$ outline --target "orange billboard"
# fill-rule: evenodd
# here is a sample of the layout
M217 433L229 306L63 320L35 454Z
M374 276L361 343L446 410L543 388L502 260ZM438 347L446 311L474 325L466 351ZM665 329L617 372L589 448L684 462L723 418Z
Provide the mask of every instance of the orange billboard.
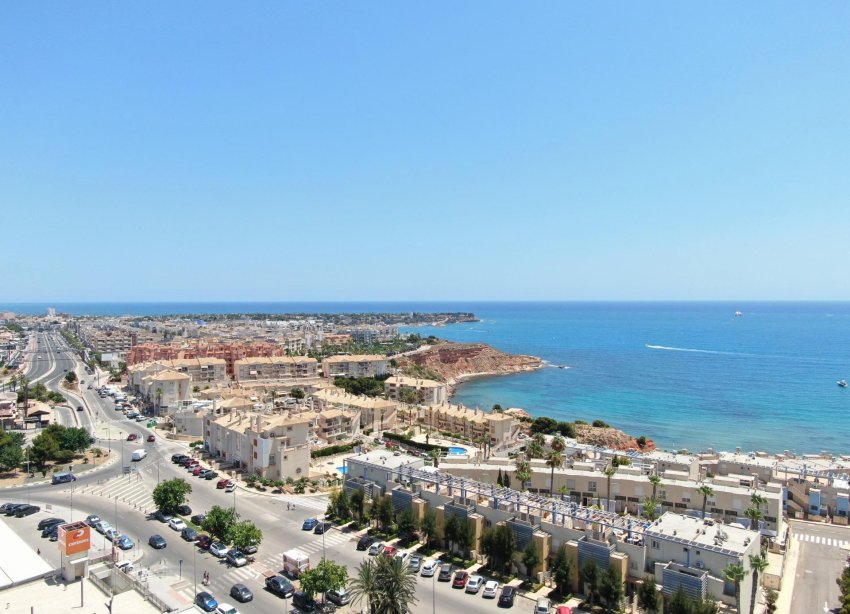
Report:
M83 522L78 522L60 525L58 529L58 542L61 553L66 556L88 551L90 547L90 529L88 525Z

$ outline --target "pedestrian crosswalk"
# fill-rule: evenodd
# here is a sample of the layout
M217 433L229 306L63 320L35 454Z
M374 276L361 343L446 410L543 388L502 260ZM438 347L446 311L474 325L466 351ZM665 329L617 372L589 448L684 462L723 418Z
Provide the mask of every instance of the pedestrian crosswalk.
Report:
M275 495L274 500L279 508L287 505L294 506L293 509L315 511L319 513L324 513L327 509L329 501L327 496L309 496L301 497L294 495ZM245 490L239 492L239 498L259 499L257 498L269 499L268 495Z
M119 502L128 505L145 513L151 513L155 508L150 487L144 483L137 474L130 474L111 479L101 484L93 484L85 486L79 493L104 497L113 500L117 498Z
M252 590L257 590L262 585L264 581L262 572L252 564L239 568L227 567L217 559L210 556L210 560L198 561L196 572L197 578L194 574L186 578L184 573L183 581L176 586L174 590L191 602L195 598L197 584L197 592L207 591L225 601L228 594L233 585L239 583L248 585ZM208 586L203 584L203 573L208 571L210 579Z
M836 538L831 538L818 535L813 535L801 533L796 533L795 536L799 541L835 547L846 547L850 541Z

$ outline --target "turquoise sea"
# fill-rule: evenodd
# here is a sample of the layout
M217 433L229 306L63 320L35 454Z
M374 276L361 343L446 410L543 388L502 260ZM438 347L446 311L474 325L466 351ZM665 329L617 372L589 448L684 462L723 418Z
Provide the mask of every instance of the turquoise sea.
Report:
M663 448L755 450L850 453L850 390L837 387L837 379L850 379L850 303L490 303L468 302L414 303L180 303L10 304L0 308L26 313L44 313L47 305L74 314L132 314L258 312L474 311L482 322L434 328L422 327L410 330L458 341L482 341L508 352L538 355L554 366L533 373L477 380L460 386L455 400L470 406L490 407L495 403L526 408L532 415L549 415L557 419L604 420L635 435L645 434Z

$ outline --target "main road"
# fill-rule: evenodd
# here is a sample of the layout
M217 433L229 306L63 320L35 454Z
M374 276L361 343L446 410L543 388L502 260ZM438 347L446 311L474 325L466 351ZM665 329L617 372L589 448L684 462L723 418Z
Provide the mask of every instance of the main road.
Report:
M34 527L41 518L58 516L70 521L83 519L89 514L96 514L133 539L135 547L124 556L142 556L137 564L168 579L170 590L190 601L198 590L208 590L220 601L234 602L228 595L231 586L238 582L247 585L255 594L253 602L238 605L239 611L246 614L285 610L289 605L263 589L264 574L282 569L282 552L296 547L309 554L314 565L323 557L348 567L350 577L356 575L356 567L369 555L356 549L356 536L333 529L322 537L301 529L305 518L320 516L327 506L327 496L292 496L270 495L242 489L230 494L216 488L215 482L193 477L169 461L172 454L188 452L184 444L157 437L155 443L145 443L150 430L126 418L108 401L81 385L86 411L77 413L94 418L100 434L106 424L115 432L136 432L140 441L131 444L113 439L110 444L115 450L120 444L122 460L81 476L71 485L35 485L16 490L7 500L30 501L43 507L41 513L22 519L7 519L32 546L43 550L43 556L55 566L59 566L58 551L39 537ZM175 477L185 478L193 489L187 500L195 513L208 511L213 505L235 506L241 518L253 521L263 532L263 540L255 563L239 569L229 567L208 553L181 539L178 533L152 518L154 507L150 494L158 482ZM430 578L418 577L415 612L435 612L438 606L446 611L496 612L496 602L471 595ZM42 377L49 387L63 377L66 368L82 372L83 366L64 342L49 333L41 339L42 362L53 366L33 368L32 377ZM162 551L148 547L148 537L161 534L169 544ZM129 463L130 450L144 446L149 454L142 462ZM211 574L210 587L202 587L201 579L205 570ZM109 546L103 538L96 534L94 546ZM132 472L125 475L122 468L132 464ZM519 598L516 608L526 607Z

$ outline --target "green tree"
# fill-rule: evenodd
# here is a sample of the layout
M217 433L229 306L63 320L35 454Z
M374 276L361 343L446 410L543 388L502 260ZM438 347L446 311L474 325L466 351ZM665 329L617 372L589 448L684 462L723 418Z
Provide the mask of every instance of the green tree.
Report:
M388 533L392 524L394 517L394 510L391 498L386 496L380 497L374 507L375 518L380 528L384 533Z
M365 598L367 602L367 611L371 614L407 614L417 602L415 594L417 583L416 575L410 571L408 566L399 559L384 557L376 557L365 560L358 568L357 574L352 580L350 585L353 604L357 605Z
M58 432L57 439L61 449L76 452L82 452L86 450L90 447L90 434L85 428L79 427L64 428Z
M708 497L714 496L714 492L711 486L704 484L697 489L697 492L703 496L702 507L702 517L704 520L705 516Z
M536 433L551 434L557 431L557 421L550 417L544 416L536 418L532 422L530 428L531 433L536 434Z
M530 465L528 461L520 456L518 456L515 463L515 478L520 481L520 490L526 490L525 484L531 480L532 476Z
M20 433L0 433L0 472L8 472L17 469L20 465L23 458L23 447L22 443L23 435Z
M648 614L657 614L660 606L660 599L655 579L650 577L644 580L640 585L637 592L638 600L638 605Z
M564 600L570 594L572 581L573 567L573 563L568 554L566 545L561 545L556 554L553 560L551 571L553 580L554 580L560 597Z
M604 468L603 473L606 477L607 484L606 497L606 504L605 509L608 510L609 508L608 506L610 501L611 495L611 479L616 473L616 468L612 466Z
M609 611L617 611L624 596L623 584L619 573L614 567L610 567L601 574L599 592L601 597Z
M356 575L350 580L350 587L351 601L353 605L359 605L364 599L366 602L366 612L370 614L375 614L377 606L381 598L381 592L382 588L378 572L378 559L387 557L376 557L363 560L357 568Z
M231 529L230 534L230 539L236 548L243 551L251 547L258 547L262 541L263 537L262 530L257 527L253 522L246 520L234 524Z
M427 454L431 459L435 468L439 468L439 460L442 454L439 448L435 448L430 450Z
M666 600L665 607L665 614L694 614L694 606L693 602L685 593L681 586L680 586L670 598Z
M459 518L454 514L450 514L445 520L443 530L444 539L450 551L454 551L461 530Z
M157 485L154 489L152 495L153 500L158 509L164 513L169 514L173 514L177 512L177 507L185 503L187 495L192 492L192 486L179 477L174 479L166 480Z
M771 614L777 610L778 593L773 589L768 589L765 593L765 602L768 613ZM842 606L841 614L847 614Z
M747 570L740 564L733 564L729 563L723 570L724 577L735 585L735 590L736 607L738 612L741 612L740 603L740 586L747 574Z
M396 524L400 540L404 543L411 543L416 539L417 535L418 523L416 517L411 509L405 509L396 514Z
M224 508L214 505L207 514L202 526L202 528L215 538L221 541L228 542L230 541L231 532L239 517L239 515L234 508Z
M75 372L73 371L68 371L65 376L64 380L70 384L74 384L77 380L77 376Z
M362 487L351 493L349 503L350 510L359 523L364 520L365 496L365 492Z
M488 564L491 569L495 571L506 571L506 566L510 563L513 553L516 548L516 537L514 532L505 524L499 524L494 527L488 528L483 532L481 542L482 553L488 557Z
M752 575L752 585L750 607L750 614L755 614L756 600L760 586L758 582L759 574L763 573L768 568L768 563L767 558L763 555L750 555L749 559Z
M531 580L535 569L540 564L541 560L540 555L532 540L531 542L529 542L522 555L522 561L526 571L526 576Z
M652 498L656 498L657 494L657 488L661 482L661 477L655 474L649 476L649 481L652 486Z
M839 587L841 602L841 608L838 614L850 614L850 567L845 567L836 581Z
M305 393L303 389L299 388L293 388L290 392L290 396L295 399L297 400L301 400L305 398Z
M349 579L347 567L325 559L322 559L316 566L302 573L299 578L300 582L300 588L311 597L317 594L324 594L331 590L343 588L347 585Z
M437 517L435 511L429 510L425 512L420 524L420 530L426 541L426 546L431 547L438 535Z
M459 526L456 538L456 544L465 557L469 555L469 551L474 541L474 532L472 526L464 520L461 520Z
M598 566L593 559L588 559L581 568L581 578L584 588L584 593L591 605L595 603L599 594L600 580L600 571Z
M658 516L658 510L659 502L656 498L648 497L643 500L642 506L642 515L646 518L651 522L655 520Z

